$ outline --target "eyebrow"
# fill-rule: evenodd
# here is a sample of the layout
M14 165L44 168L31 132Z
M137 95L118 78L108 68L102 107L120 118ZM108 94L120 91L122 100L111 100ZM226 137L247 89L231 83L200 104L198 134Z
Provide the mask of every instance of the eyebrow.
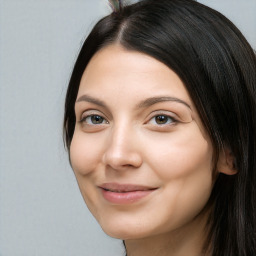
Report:
M152 97L145 100L138 104L139 109L140 108L144 108L148 107L157 103L168 101L171 101L183 104L184 105L190 109L191 109L191 106L189 104L182 100L178 98L174 97L165 96L161 96L159 97Z
M98 105L102 107L107 108L107 106L103 101L96 98L92 97L88 95L83 95L77 99L76 102L76 103L84 101L92 103Z
M171 101L183 104L184 105L190 109L191 109L191 106L187 103L179 98L166 96L155 96L157 97L152 97L145 100L144 100L138 104L137 103L137 108L145 108L161 102L170 101ZM92 103L100 106L106 108L108 108L104 101L98 99L90 96L88 95L83 95L77 99L76 102L76 103L84 101Z

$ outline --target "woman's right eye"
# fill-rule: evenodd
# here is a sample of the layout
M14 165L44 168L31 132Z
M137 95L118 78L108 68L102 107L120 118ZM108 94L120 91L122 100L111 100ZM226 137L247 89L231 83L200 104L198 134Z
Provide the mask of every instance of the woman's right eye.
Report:
M95 125L106 124L109 122L106 119L99 115L87 115L89 116L82 117L81 121L79 122L84 123L90 125Z

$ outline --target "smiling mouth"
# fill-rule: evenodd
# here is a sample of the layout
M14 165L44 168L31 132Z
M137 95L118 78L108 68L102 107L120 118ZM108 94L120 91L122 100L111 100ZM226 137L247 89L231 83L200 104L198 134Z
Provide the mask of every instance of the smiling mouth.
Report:
M103 188L102 187L103 190L111 192L120 193L126 193L139 191L143 191L156 190L154 188L150 189L138 190L114 190Z
M125 184L109 183L105 183L98 187L101 189L102 193L104 199L113 204L121 205L124 204L130 204L136 202L145 197L149 195L156 190L157 190L157 188L138 185Z
M151 187L140 185L127 184L109 183L105 183L100 186L99 187L106 191L114 192L119 193L125 193L130 192L143 191L154 190L157 188Z

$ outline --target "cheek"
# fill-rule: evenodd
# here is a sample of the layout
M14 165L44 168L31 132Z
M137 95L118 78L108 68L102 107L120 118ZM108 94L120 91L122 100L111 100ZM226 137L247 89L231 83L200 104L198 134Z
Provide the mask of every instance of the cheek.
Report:
M78 131L76 132L75 130L75 132L72 139L70 147L70 154L71 164L74 171L76 175L86 175L92 172L96 167L99 162L100 162L102 153L102 146L101 148L102 143L100 143L100 139L93 135L91 136L86 136L86 134Z
M102 150L100 146L101 144L95 138L91 139L90 137L95 137L93 136L87 136L82 132L75 132L71 141L70 150L70 157L72 168L76 177L79 188L86 204L89 209L94 215L97 219L97 205L95 205L95 202L98 202L98 194L96 193L94 183L92 182L94 179L94 172L95 168L99 165L101 157L101 152Z
M204 138L199 130L195 129L187 133L185 132L180 136L174 133L164 140L158 139L153 147L147 147L147 154L152 156L148 160L150 167L162 182L162 196L158 198L158 203L165 206L164 208L158 207L159 210L167 220L171 217L173 226L175 228L185 223L198 214L206 205L211 193L213 183L212 176L212 147L210 142Z
M151 164L151 168L155 170L155 172L161 180L166 180L164 181L172 180L176 178L188 178L192 175L199 176L203 173L207 173L207 175L212 173L212 152L213 152L210 140L204 138L201 132L197 126L193 125L188 129L174 133L167 136L159 137L154 139L154 145L145 147L147 151L147 156L150 156L147 161Z

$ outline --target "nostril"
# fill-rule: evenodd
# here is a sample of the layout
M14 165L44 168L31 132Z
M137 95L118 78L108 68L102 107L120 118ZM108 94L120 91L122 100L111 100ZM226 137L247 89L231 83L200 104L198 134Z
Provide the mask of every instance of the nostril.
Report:
M135 138L133 134L132 135L130 130L127 130L127 127L122 129L119 127L109 138L108 143L106 143L106 150L103 155L103 163L106 167L107 165L116 170L123 170L127 168L137 168L141 165L142 161L141 154L139 148L139 144L135 143L134 144Z
M127 153L122 155L118 155L112 154L109 152L105 154L105 155L103 158L103 164L106 166L108 166L115 170L123 170L127 169L136 168L140 167L142 163L142 159L140 155L138 153L134 152Z

